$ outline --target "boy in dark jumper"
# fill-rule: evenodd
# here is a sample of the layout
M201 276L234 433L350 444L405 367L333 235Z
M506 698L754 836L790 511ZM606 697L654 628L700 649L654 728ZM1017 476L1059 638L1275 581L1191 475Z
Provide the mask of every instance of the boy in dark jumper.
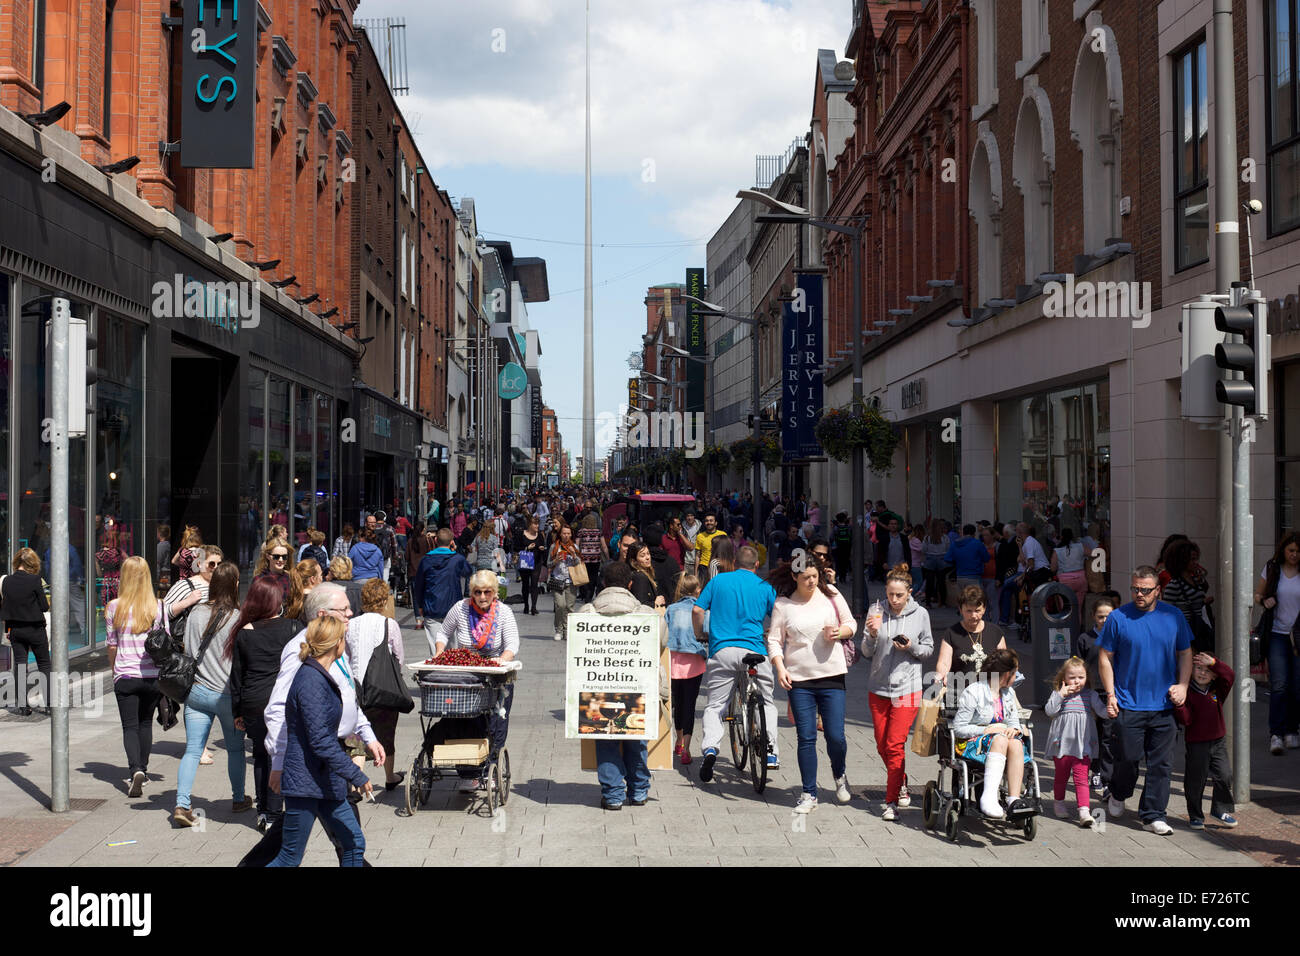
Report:
M1208 776L1213 782L1211 814L1223 827L1236 827L1238 822L1233 815L1233 796L1231 788L1231 769L1224 740L1226 732L1222 712L1223 704L1234 683L1235 674L1228 665L1205 653L1194 656L1192 676L1184 705L1175 708L1175 719L1186 727L1185 791L1191 828L1199 830L1205 827L1202 805L1203 790Z

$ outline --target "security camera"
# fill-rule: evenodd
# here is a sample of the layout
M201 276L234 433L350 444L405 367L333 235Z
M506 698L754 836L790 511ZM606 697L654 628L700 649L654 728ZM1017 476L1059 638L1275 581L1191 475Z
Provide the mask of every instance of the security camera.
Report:
M1264 208L1262 201L1255 199L1251 199L1241 205L1249 214L1254 215L1261 213Z

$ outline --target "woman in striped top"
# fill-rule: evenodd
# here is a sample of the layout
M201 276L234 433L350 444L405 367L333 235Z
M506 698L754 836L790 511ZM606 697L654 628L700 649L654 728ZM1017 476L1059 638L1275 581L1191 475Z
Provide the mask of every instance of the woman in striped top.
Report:
M1195 544L1189 540L1183 539L1172 544L1167 551L1165 568L1171 580L1163 586L1160 596L1162 600L1175 606L1183 613L1193 634L1193 648L1195 652L1213 653L1215 645L1214 630L1203 617L1204 608L1213 601L1208 595L1204 578L1197 574L1198 565L1196 561L1199 552Z
M139 797L145 784L152 744L152 718L159 701L157 666L145 650L145 641L151 629L162 624L162 603L154 597L149 566L143 557L131 556L124 561L121 568L118 597L109 603L105 612L107 627L106 641L123 735L123 742L128 760L128 796Z

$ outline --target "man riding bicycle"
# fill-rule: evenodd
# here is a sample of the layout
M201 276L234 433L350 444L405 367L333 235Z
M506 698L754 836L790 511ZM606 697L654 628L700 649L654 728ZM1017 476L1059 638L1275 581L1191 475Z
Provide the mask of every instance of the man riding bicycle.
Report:
M703 754L699 774L701 782L711 781L719 747L724 736L723 717L745 657L751 654L767 655L763 622L772 612L776 597L774 589L757 575L758 551L746 544L737 550L737 570L721 573L710 579L696 601L691 616L696 637L705 641L703 628L705 612L709 612L709 659L703 682L707 700L703 721ZM777 714L773 701L774 675L771 663L766 659L757 666L754 681L763 698L768 730L768 770L779 769L777 738Z

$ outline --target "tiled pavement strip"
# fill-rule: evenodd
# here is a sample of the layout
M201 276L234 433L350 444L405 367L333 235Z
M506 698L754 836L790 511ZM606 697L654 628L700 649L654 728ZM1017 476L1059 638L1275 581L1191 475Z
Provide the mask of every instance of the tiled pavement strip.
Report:
M378 804L361 804L368 859L376 866L454 865L948 865L1241 866L1297 863L1299 830L1285 816L1300 798L1292 787L1300 752L1276 759L1257 747L1257 793L1267 805L1242 807L1243 826L1233 833L1188 831L1181 789L1181 749L1176 761L1170 817L1176 833L1164 838L1142 831L1135 818L1136 796L1123 820L1109 820L1104 833L1081 830L1046 813L1031 844L1020 833L969 821L958 846L922 827L920 793L934 775L936 759L907 756L915 802L891 825L878 818L885 770L875 751L866 702L867 667L861 663L850 673L847 726L852 804L836 805L823 745L818 746L822 804L799 827L791 809L799 791L794 730L784 718L784 695L779 692L781 765L761 797L732 767L725 747L712 785L697 782L700 721L696 719L696 760L689 768L655 772L649 805L613 813L601 811L595 773L579 770L579 743L563 738L564 644L553 642L549 609L536 617L520 617L524 670L517 686L508 744L514 776L510 801L494 820L481 800L471 806L449 780L435 785L433 800L412 819L405 814L403 791L377 792ZM149 785L138 801L125 797L124 762L116 709L110 696L98 716L73 712L71 797L105 801L98 809L53 816L46 809L50 777L48 720L0 719L0 863L47 866L234 865L257 840L253 812L232 816L222 742L214 736L215 764L199 768L193 806L204 813L202 829L174 830L169 821L184 738L181 727L156 735ZM408 767L420 735L415 713L398 723L398 767ZM336 866L331 848L317 827L307 852L306 865ZM428 646L403 609L408 662L424 658ZM955 611L934 613L935 629L955 621ZM1041 742L1048 723L1040 712L1034 722ZM1050 789L1050 764L1042 762L1039 776ZM1255 720L1264 720L1266 700L1255 706ZM367 765L372 780L382 781L382 771ZM251 759L245 784L252 786Z

